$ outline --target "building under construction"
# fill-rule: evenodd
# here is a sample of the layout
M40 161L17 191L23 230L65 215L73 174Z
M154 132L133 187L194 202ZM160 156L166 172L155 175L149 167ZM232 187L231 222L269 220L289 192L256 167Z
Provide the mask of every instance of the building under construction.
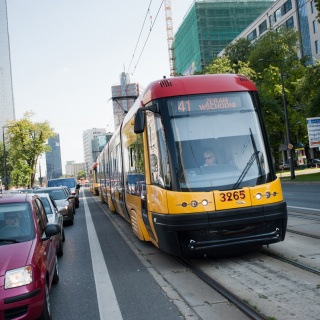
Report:
M131 106L134 104L135 98L137 98L139 94L139 87L138 83L131 82L129 73L122 72L120 76L120 84L118 85L111 86L113 105L114 126L115 130L122 122L126 113L130 110Z
M239 0L235 1L217 0L202 0L200 1L194 1L182 23L175 35L174 40L174 49L176 73L185 75L192 74L196 71L200 71L214 59L217 55L222 50L245 29L263 12L273 4L274 0Z

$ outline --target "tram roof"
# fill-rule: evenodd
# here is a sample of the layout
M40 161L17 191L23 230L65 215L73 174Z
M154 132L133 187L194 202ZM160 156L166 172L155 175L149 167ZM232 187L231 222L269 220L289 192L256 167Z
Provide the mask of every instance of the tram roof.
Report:
M216 92L249 91L257 91L256 87L252 81L243 75L229 74L211 74L209 75L203 75L185 76L161 79L150 83L142 95L142 104L145 105L152 100L168 97L186 95L211 93Z

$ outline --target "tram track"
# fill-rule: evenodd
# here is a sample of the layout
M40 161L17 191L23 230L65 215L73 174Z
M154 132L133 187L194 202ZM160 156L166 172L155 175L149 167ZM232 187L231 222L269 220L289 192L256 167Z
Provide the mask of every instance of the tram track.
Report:
M319 276L320 276L320 270L309 266L299 262L293 260L282 256L272 252L268 251L264 249L260 249L259 252L265 255L269 256L273 258L289 264L304 270L315 274Z
M213 289L219 293L232 303L241 311L247 316L251 319L260 320L266 320L270 318L260 312L245 302L238 296L219 283L196 266L188 260L183 258L175 257L176 260L186 267L202 280Z
M311 238L315 239L320 240L320 236L315 235L306 233L304 232L294 230L290 229L287 229L287 232L293 233L299 235L300 235Z

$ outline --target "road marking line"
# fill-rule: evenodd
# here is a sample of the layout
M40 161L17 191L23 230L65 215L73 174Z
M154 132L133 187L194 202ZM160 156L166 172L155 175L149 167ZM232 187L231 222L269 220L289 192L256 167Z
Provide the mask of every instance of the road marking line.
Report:
M84 205L86 222L88 234L91 256L96 289L98 302L99 311L101 320L113 319L114 320L121 320L123 319L110 277L108 271L102 252L101 248L96 232L91 215L84 192L83 193L83 201Z

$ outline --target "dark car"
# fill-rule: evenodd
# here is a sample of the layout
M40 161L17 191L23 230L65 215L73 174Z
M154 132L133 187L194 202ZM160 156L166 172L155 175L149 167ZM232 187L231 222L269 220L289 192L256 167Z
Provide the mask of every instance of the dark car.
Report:
M60 233L55 236L56 237L57 247L57 255L62 257L63 253L63 243L65 240L65 236L63 224L63 218L61 214L59 213L58 208L55 202L51 196L47 193L39 193L38 195L42 201L43 204L48 218L49 223L54 223L59 225L60 229Z
M68 223L72 225L73 225L74 221L74 215L75 211L74 206L74 200L75 196L68 193L65 187L50 187L46 188L41 188L34 190L34 193L38 194L43 193L48 193L53 199L55 201L58 208L59 213L62 215L64 223Z
M58 225L49 223L41 200L36 194L6 194L0 195L0 307L0 319L49 319L50 317L50 293L51 285L59 282L58 263L56 252L56 242L54 236L61 231Z
M313 159L310 163L310 167L320 167L320 159Z
M77 184L75 178L60 178L58 179L54 179L48 180L47 185L47 187L54 187L61 186L65 186L69 188L71 192L71 194L75 196L75 207L78 208L79 206L80 201L79 200L79 194L80 184Z

